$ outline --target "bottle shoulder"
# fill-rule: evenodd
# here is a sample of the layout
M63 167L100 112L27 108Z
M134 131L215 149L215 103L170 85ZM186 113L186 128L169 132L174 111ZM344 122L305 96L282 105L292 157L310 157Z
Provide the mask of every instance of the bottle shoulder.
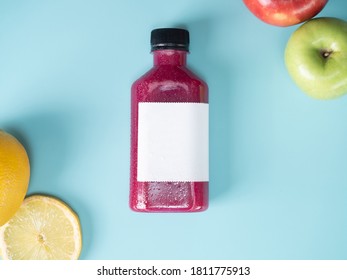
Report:
M131 90L132 97L135 103L138 102L197 102L208 103L208 88L206 83L190 70L185 67L173 67L164 65L166 66L158 66L154 67L133 83Z
M162 65L158 66L154 66L146 72L134 82L132 86L134 87L145 84L151 84L155 83L156 84L160 83L161 84L167 82L171 82L169 83L176 82L182 84L188 84L194 86L194 85L198 86L202 86L208 88L207 83L195 73L187 67L166 65Z

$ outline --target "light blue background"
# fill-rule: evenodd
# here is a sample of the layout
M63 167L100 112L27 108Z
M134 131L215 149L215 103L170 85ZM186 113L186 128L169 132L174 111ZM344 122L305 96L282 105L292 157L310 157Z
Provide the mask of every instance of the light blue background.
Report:
M268 25L255 18L245 7L241 0L110 1L0 1L0 127L12 133L20 139L28 150L33 170L28 194L47 193L65 200L79 215L82 223L84 244L81 259L347 259L347 96L330 101L315 100L303 94L290 79L286 71L283 58L285 45L292 32L298 27L281 28ZM207 212L191 214L137 214L128 209L130 87L132 82L152 66L152 57L149 52L149 34L154 27L186 26L191 32L190 67L206 80L210 89L210 208ZM333 16L347 19L347 1L335 0L328 3L320 16Z

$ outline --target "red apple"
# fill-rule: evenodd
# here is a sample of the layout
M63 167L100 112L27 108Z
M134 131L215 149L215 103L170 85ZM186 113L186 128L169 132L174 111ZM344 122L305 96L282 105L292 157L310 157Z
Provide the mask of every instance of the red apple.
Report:
M243 0L244 3L253 14L260 19L265 22L272 25L281 26L288 26L295 25L310 19L319 13L324 7L329 0Z

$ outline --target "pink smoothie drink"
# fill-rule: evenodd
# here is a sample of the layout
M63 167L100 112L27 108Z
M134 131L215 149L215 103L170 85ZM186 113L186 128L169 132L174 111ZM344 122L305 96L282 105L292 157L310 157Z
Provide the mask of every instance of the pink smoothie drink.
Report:
M188 69L186 64L189 41L189 32L182 29L157 29L152 31L151 37L152 51L154 62L153 68L133 83L131 91L131 155L130 178L130 208L135 211L142 212L196 212L206 210L208 206L208 85Z

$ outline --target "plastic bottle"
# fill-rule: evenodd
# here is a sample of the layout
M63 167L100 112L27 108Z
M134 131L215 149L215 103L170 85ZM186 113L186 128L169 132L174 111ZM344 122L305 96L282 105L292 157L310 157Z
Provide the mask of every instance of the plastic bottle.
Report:
M208 112L208 89L207 84L186 67L187 54L189 50L189 33L186 29L168 28L162 28L151 31L151 50L153 54L154 62L153 68L132 84L131 95L131 156L130 179L130 208L135 211L142 212L196 212L206 210L208 206Z

